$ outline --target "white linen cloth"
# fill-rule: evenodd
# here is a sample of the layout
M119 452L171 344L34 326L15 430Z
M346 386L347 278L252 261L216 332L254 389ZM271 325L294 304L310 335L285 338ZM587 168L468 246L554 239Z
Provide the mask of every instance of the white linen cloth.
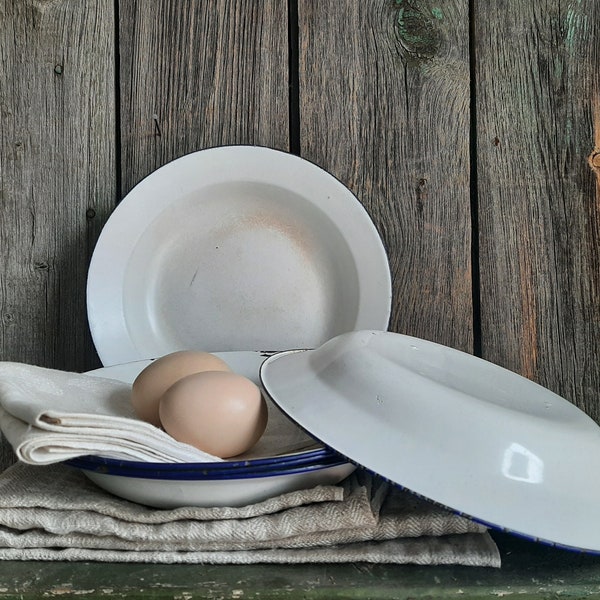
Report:
M22 363L0 362L0 429L21 461L38 465L54 463L85 455L96 455L118 459L155 462L216 462L222 459L175 440L161 429L142 421L135 415L130 399L131 385L110 379L29 365ZM316 442L268 401L269 415L267 429L255 447L243 455L244 459L260 456L271 456L314 446Z
M324 486L288 493L250 506L218 508L187 507L169 510L146 507L112 496L92 483L80 472L64 465L38 467L17 463L0 475L0 560L91 560L111 562L194 563L217 564L359 562L411 564L451 564L500 567L499 551L485 527L393 487L359 470L339 486Z
M0 428L20 460L30 464L49 464L84 455L99 455L111 458L158 462L215 462L221 459L179 442L160 429L137 418L130 402L131 385L112 380L18 363L0 362Z

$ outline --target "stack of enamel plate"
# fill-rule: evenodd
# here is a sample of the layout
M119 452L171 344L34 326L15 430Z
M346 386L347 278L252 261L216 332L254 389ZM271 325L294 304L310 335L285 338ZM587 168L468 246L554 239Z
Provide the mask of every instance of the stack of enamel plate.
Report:
M150 360L181 349L196 349L218 354L235 371L259 383L259 367L271 353L296 348L314 348L336 335L361 329L386 329L390 313L391 285L387 255L371 219L354 195L335 178L310 162L289 154L261 147L233 146L210 149L187 155L157 170L136 186L117 207L102 232L92 258L87 289L88 317L93 340L104 367L91 374L131 382ZM187 505L242 505L288 491L341 481L355 467L338 453L313 440L294 423L291 438L305 439L303 445L290 438L290 450L274 455L259 455L260 441L254 454L225 462L185 464L142 463L87 456L70 462L99 485L122 497L152 506L171 507Z

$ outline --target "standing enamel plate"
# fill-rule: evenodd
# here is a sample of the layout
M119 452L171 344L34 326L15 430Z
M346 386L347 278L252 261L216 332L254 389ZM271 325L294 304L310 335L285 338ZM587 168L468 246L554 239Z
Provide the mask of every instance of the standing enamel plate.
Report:
M201 349L210 351L275 350L315 346L338 334L364 328L387 329L391 302L391 281L386 253L377 231L365 209L346 187L318 166L291 154L261 147L233 146L205 150L179 158L149 175L128 194L107 221L93 254L88 277L87 298L88 319L95 347L105 366L159 356L180 349Z

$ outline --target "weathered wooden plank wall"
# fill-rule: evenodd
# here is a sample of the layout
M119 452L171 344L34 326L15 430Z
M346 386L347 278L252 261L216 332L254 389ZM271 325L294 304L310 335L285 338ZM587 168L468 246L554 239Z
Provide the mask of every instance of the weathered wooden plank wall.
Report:
M85 319L86 264L101 227L117 201L151 170L189 151L227 143L252 143L293 150L324 167L352 188L372 215L388 249L394 282L394 305L391 328L470 351L475 350L560 392L600 420L597 388L600 382L599 237L600 184L587 159L595 146L600 147L599 7L595 0L549 0L543 5L506 0L483 3L460 0L380 0L336 2L289 0L293 19L298 12L298 62L288 81L288 0L178 0L89 0L0 0L0 209L0 358L76 370L98 366Z
M85 294L87 263L103 221L114 207L116 196L114 175L115 157L114 21L112 5L102 0L83 3L72 0L58 2L1 0L0 5L0 63L3 73L0 89L0 188L2 217L0 223L2 277L0 281L0 357L4 360L18 360L59 368L82 369L88 367L94 353L87 329Z
M558 0L538 4L513 0L500 3L475 3L474 24L476 60L478 218L480 227L482 342L482 355L543 384L566 397L600 421L600 196L597 177L587 161L600 136L600 4L595 0Z
M114 20L112 3L101 0L65 0L58 2L0 0L0 11L0 211L0 359L26 362L63 369L84 370L97 360L88 330L85 303L85 285L88 261L102 225L112 210L116 199L115 158ZM12 460L12 453L3 445L0 456L2 466Z
M347 0L337 3L333 12L329 3L299 0L300 75L300 149L303 156L323 166L351 188L366 206L384 238L390 261L393 283L393 312L390 329L443 343L467 351L473 350L471 251L469 131L469 20L467 0L439 2L358 2Z
M225 0L163 0L153 3L143 0L120 1L119 45L120 49L120 88L122 195L126 194L138 181L163 164L192 151L225 144L255 144L289 150L288 119L288 73L287 0L243 0L232 2Z

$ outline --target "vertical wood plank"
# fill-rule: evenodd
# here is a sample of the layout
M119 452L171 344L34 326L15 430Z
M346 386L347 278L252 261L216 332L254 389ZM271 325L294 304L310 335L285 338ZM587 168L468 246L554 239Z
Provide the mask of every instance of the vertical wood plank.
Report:
M99 0L82 3L76 0L24 1L0 0L0 62L3 74L0 85L0 359L71 370L86 370L98 364L87 326L85 292L88 260L102 223L112 209L116 194L114 172L114 26L112 4Z
M139 180L163 164L191 151L224 144L258 144L287 150L289 146L288 125L288 79L287 2L283 0L240 0L232 3L227 0L160 0L152 3L141 0L120 1L121 124L122 140L122 195L126 194Z
M600 5L594 0L559 0L543 3L508 1L475 4L475 23L477 98L477 139L481 272L482 350L484 357L530 377L576 403L594 417L600 419L600 215L600 188L589 157L594 147L600 147L600 49Z
M370 213L384 240L389 256L393 282L393 312L389 329L444 343L471 352L473 345L473 318L472 314L469 137L470 109L468 0L445 0L441 2L410 0L355 2L350 0L334 3L299 0L301 154L329 170L352 189Z
M115 196L114 164L114 28L112 8L107 2L96 0L83 5L75 0L14 2L3 0L0 4L0 61L4 74L0 87L0 193L2 216L0 223L0 261L2 268L0 283L0 356L2 360L17 360L51 367L81 370L90 367L95 360L86 320L85 293L87 262L103 219L113 207Z

